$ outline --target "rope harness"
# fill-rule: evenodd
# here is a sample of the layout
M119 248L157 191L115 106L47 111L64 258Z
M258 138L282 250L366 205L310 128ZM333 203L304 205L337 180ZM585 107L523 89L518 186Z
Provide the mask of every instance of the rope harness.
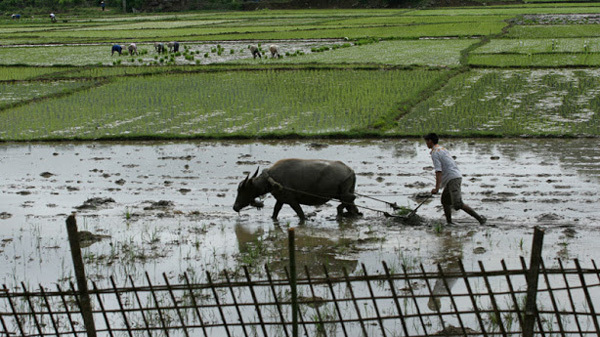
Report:
M425 203L431 196L430 195L424 200L414 209L407 215L394 215L384 211L372 208L366 206L358 205L344 201L336 197L332 196L327 196L319 195L287 187L281 184L274 180L271 176L267 176L267 181L275 188L280 191L284 190L309 196L324 199L330 199L338 201L346 205L353 205L359 208L361 208L376 212L381 213L386 217L402 218L405 219L410 217L414 215L419 207ZM394 210L401 209L396 203L392 203L373 197L366 195L361 194L354 192L355 195L364 197L381 202L385 203L390 206Z

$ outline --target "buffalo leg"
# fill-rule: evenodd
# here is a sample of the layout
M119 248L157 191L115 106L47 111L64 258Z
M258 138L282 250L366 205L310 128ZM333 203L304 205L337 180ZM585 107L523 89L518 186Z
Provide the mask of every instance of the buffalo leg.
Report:
M276 220L281 209L283 205L283 203L279 201L277 201L275 205L272 217L272 219Z
M290 205L292 208L296 213L301 220L305 220L306 218L304 213L300 205L301 204L295 203L291 203Z
M342 215L344 207L347 211L348 211L350 215L362 215L359 211L357 207L354 203L355 198L357 197L353 194L346 194L342 196L341 195L340 199L342 202L338 207L338 215Z

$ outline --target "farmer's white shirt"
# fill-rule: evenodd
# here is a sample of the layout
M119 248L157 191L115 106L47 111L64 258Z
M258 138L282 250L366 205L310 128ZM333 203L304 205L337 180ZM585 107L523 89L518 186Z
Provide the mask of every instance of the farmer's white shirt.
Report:
M438 144L435 144L431 151L431 155L435 171L442 171L442 178L441 187L443 188L446 186L447 182L453 179L462 177L461 173L457 166L455 162L446 149Z

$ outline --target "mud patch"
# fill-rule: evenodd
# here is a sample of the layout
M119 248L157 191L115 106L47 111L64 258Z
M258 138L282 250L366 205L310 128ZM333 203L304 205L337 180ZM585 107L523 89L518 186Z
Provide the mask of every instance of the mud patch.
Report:
M100 208L104 208L109 207L116 202L115 201L115 200L111 198L94 197L96 198L91 198L87 200L81 205L76 207L76 209L81 210L96 210Z
M174 203L171 201L165 200L161 200L156 202L152 201L149 201L150 205L143 208L145 210L165 210L174 207Z
M44 172L40 174L41 177L48 178L54 176L54 174L49 172Z

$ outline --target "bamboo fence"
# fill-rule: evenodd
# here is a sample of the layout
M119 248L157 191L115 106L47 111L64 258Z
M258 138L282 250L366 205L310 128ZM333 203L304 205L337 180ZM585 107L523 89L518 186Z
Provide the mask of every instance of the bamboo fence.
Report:
M93 282L86 281L83 269L77 272L78 282L64 289L57 285L55 290L43 288L29 289L22 283L19 290L0 289L0 336L129 336L206 336L413 336L600 336L599 316L594 305L600 302L600 272L594 260L589 267L583 268L577 259L564 266L560 260L554 268L546 268L541 258L542 229L536 228L529 268L523 257L520 268L508 269L503 260L501 269L488 271L480 261L477 270L467 271L461 260L451 267L436 266L435 270L427 271L423 265L411 269L393 270L383 261L380 274L369 274L364 264L351 276L345 269L342 276L332 276L325 266L322 273L314 277L305 266L302 278L298 278L292 253L290 267L276 275L265 265L265 278L254 280L245 266L243 276L233 277L225 271L216 276L206 272L206 282L195 282L186 272L175 285L163 274L164 283L154 285L147 273L145 284L136 284L131 277L118 283L110 276L111 287L100 288ZM76 240L71 239L76 270L78 263ZM294 252L294 232L290 230L290 252ZM77 225L70 216L71 225Z

